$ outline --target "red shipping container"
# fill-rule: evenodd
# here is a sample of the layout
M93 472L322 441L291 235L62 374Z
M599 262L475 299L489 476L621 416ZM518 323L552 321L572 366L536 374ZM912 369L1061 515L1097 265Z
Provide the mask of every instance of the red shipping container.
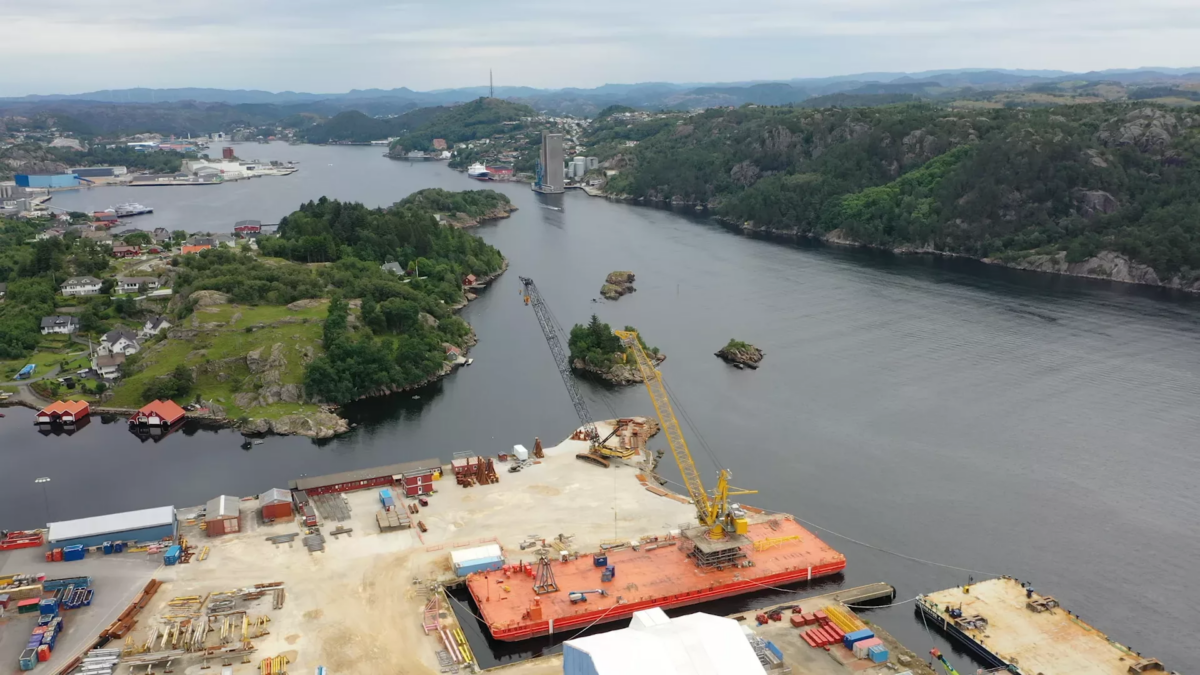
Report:
M48 562L53 562L53 552L51 551L46 551L45 554L45 561Z
M39 662L44 662L49 660L51 655L50 649L48 645L40 645L37 649L37 656Z
M59 562L63 560L63 553L62 548L54 548L53 551L53 559L55 562Z
M802 616L804 616L806 625L811 625L816 623L815 617L813 613L807 613Z

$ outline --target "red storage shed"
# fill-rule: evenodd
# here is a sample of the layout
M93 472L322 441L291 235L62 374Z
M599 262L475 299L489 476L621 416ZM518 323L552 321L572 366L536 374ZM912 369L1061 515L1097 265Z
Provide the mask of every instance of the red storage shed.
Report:
M186 414L182 407L170 400L156 400L142 407L139 411L129 418L129 423L134 425L155 426L169 426L183 419Z
M205 523L207 536L212 537L240 531L240 499L234 496L222 495L211 500L206 504Z
M300 490L312 495L351 491L376 487L384 487L395 484L405 485L406 496L432 491L432 481L440 479L442 470L440 459L429 459L345 472L321 476L300 478L289 482L289 487L293 490ZM410 493L406 482L411 482L415 491Z
M290 520L294 517L292 496L290 491L278 488L273 488L259 495L259 502L262 518L266 520Z

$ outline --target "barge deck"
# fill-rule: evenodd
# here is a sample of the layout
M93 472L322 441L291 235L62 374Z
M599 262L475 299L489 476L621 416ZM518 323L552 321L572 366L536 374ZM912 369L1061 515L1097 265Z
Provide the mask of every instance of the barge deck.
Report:
M721 567L699 567L687 553L689 541L685 538L609 552L606 563L596 566L591 555L564 562L548 563L558 591L538 593L534 588L536 580L521 571L477 573L468 577L467 586L496 640L517 641L627 618L635 612L653 607L674 608L745 594L835 574L845 569L845 557L790 518L776 517L752 522L747 533L746 563ZM570 592L604 590L604 594L589 594L584 601L571 602ZM601 581L605 566L614 566L615 577L610 581Z
M917 609L930 624L961 643L990 665L1024 675L1122 675L1165 670L1156 659L1143 657L1128 647L1115 641L1061 607L1054 598L1027 590L1017 579L999 578L972 584L966 592L962 586L933 593L918 598Z

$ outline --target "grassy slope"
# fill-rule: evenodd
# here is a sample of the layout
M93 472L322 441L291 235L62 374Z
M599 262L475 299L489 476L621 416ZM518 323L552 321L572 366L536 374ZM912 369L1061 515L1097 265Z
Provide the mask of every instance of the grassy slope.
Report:
M141 370L124 381L117 389L110 405L122 407L136 407L144 404L141 393L147 383L160 376L167 375L179 364L195 366L211 361L243 357L252 350L264 348L264 360L275 343L283 344L287 366L282 374L281 384L299 384L303 382L304 366L299 354L306 347L313 346L315 355L322 352L317 342L322 335L322 323L327 313L327 300L315 308L293 311L283 306L239 306L227 305L198 308L195 315L201 323L228 323L237 312L242 315L235 324L207 330L191 341L167 340L144 351ZM228 417L271 417L298 412L313 412L317 406L284 403L244 410L234 405L234 394L254 389L243 386L243 381L251 374L243 363L223 368L228 377L225 382L219 382L215 374L199 376L195 390L206 400L212 400L225 407ZM271 326L247 334L244 328L260 323L268 324L290 317L300 319L308 319L308 323L293 323ZM181 328L191 328L190 317Z

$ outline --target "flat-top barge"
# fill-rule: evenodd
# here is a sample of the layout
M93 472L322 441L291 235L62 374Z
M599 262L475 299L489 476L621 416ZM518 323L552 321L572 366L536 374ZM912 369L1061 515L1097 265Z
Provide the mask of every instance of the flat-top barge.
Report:
M1065 609L1053 597L1041 595L1016 579L1005 577L932 593L918 598L916 610L924 615L924 620L956 639L993 667L1004 668L1019 675L1125 675L1166 670L1157 659L1143 657L1128 647L1116 642Z
M511 564L504 570L471 574L466 584L494 638L504 641L517 641L629 618L634 612L654 607L668 609L755 592L835 574L845 569L845 557L787 516L756 518L745 533L730 542L706 543L706 528L698 527L668 538L602 554L606 561L589 554L564 562ZM589 591L581 601L575 593ZM714 549L722 558L713 560ZM611 580L605 580L611 566Z

